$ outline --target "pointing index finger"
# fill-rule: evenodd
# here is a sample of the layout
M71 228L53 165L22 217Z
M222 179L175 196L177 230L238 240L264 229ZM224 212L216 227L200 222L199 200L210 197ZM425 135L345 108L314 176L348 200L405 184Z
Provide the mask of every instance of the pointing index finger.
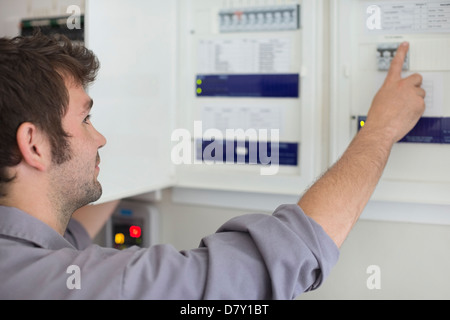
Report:
M398 48L396 52L396 54L391 63L386 80L386 81L399 80L401 79L401 74L406 56L409 49L409 43L407 42L403 42Z

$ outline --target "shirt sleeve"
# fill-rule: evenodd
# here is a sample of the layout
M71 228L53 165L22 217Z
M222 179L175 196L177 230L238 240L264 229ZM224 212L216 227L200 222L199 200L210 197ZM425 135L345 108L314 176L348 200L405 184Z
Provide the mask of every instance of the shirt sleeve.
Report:
M70 243L78 250L83 250L85 249L92 244L92 240L87 232L83 226L77 221L73 219L71 219L67 227L66 231L64 235L64 238Z
M216 233L204 238L197 249L178 252L172 247L167 245L155 246L149 250L141 250L130 260L124 275L122 296L129 299L143 298L148 299L229 299L233 300L240 299L252 300L269 299L292 300L303 292L315 289L321 284L337 261L339 254L338 248L331 239L316 222L304 214L298 205L284 205L277 208L273 215L259 214L244 215L233 219L224 224Z

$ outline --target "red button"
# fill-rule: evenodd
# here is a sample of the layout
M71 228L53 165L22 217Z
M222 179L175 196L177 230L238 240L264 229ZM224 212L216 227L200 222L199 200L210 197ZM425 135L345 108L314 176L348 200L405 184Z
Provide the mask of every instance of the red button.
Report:
M138 226L131 226L129 230L130 232L130 236L133 238L139 238L141 235L141 228Z

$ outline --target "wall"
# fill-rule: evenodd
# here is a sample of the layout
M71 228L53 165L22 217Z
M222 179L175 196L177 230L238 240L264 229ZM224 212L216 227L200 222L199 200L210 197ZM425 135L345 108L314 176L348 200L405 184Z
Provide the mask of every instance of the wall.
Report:
M450 226L428 225L360 220L352 231L342 248L340 260L332 272L329 278L322 288L313 293L304 295L304 299L450 299L450 290L448 272L450 265ZM379 265L381 273L380 282L382 288L369 290L366 283L370 275L366 273L367 267L371 265Z
M0 36L15 36L19 34L19 23L27 11L27 1L25 0L9 1L11 0L0 0Z

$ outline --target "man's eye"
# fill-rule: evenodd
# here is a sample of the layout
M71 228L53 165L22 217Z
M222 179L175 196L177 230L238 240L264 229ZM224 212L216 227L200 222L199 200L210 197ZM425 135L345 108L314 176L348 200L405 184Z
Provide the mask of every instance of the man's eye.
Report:
M82 121L87 124L88 124L91 118L91 115L89 115Z

